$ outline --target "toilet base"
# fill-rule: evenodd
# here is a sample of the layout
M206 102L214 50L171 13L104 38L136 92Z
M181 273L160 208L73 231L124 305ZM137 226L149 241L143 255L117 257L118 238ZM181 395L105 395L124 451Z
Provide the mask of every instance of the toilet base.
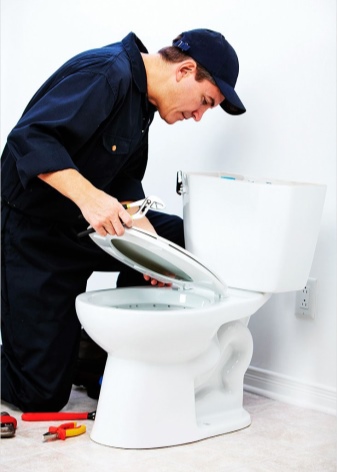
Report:
M250 425L251 421L249 413L242 407L243 391L243 377L251 358L252 346L249 341L248 330L242 323L235 323L225 327L223 336L229 336L238 327L246 339L245 347L240 350L240 354L232 354L236 351L231 349L232 355L228 356L219 347L219 341L217 336L207 351L194 360L177 364L168 364L137 361L133 359L125 359L108 356L95 419L91 435L93 441L108 446L130 449L145 449L179 445L193 442L242 429ZM218 362L220 357L226 357L226 362Z
M91 440L99 444L111 447L126 449L152 449L164 447L172 447L195 442L224 434L234 432L250 426L251 422L251 418L248 412L243 408L236 412L216 418L199 426L185 430L181 438L176 429L172 435L161 432L162 441L158 440L158 436L155 431L149 435L149 431L146 427L147 432L146 437L140 437L134 442L129 438L126 440L120 437L109 434L107 435L99 431L99 427L94 427L90 436Z

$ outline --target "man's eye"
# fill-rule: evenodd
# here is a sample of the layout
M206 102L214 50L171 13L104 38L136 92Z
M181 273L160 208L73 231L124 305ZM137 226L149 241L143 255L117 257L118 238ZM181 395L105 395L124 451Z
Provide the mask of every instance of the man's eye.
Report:
M205 97L203 97L202 101L202 105L206 105L205 106L207 105L207 101Z

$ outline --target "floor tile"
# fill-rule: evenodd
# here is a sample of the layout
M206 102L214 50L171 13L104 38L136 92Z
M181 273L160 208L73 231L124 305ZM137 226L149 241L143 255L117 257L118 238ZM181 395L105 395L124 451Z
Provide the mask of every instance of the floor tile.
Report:
M61 470L70 470L74 472L106 472L110 471L123 472L286 472L336 472L336 438L337 426L336 417L286 404L250 393L244 393L244 404L252 418L251 426L240 431L218 436L186 445L146 450L125 450L98 445L89 438L93 424L91 420L82 421L87 427L87 433L78 437L45 443L41 440L51 422L27 422L21 420L21 412L6 404L1 404L1 411L7 411L18 419L18 429L14 438L2 439L0 443L0 461L1 469L7 472L55 472ZM84 390L74 387L69 402L63 410L70 411L92 411L96 409L97 401L89 398Z

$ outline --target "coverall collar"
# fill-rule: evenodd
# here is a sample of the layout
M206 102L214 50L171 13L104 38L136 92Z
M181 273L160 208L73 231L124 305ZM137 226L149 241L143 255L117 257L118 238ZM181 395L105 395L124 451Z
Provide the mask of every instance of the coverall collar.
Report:
M125 49L129 57L131 65L133 77L135 83L141 93L147 93L147 80L145 67L140 53L148 53L148 51L139 38L131 31L122 41L123 46Z

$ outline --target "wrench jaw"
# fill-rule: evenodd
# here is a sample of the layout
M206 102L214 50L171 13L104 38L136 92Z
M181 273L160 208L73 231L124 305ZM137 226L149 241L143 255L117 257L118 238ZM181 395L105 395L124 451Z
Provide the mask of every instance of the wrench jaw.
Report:
M150 208L151 206L151 202L149 198L145 199L144 199L137 212L132 215L132 219L140 219L144 217Z
M147 201L149 201L150 209L155 210L161 210L165 208L165 204L164 204L163 200L156 196L151 196L147 198Z
M134 219L139 219L143 218L150 209L153 210L162 210L165 206L164 202L158 197L154 196L150 196L146 198L145 198L138 210L132 217Z

